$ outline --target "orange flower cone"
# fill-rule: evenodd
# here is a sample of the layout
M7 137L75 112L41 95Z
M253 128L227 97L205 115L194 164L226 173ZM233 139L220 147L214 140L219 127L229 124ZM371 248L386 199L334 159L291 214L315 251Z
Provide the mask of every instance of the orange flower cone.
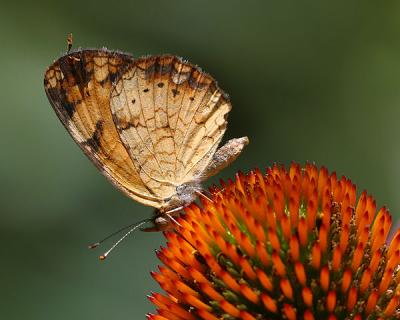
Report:
M185 209L186 213L178 220L179 224L174 232L166 232L167 246L157 253L163 264L158 272L151 274L167 294L154 293L148 298L157 306L157 314L149 314L147 319L158 320L277 319L319 319L400 319L400 229L395 233L391 241L386 243L392 222L392 218L385 206L376 212L376 202L364 191L357 200L355 185L345 177L338 179L335 173L329 174L326 169L307 164L305 168L293 163L289 170L275 166L268 168L265 176L257 169L246 175L238 173L234 182L222 183L222 189L214 188L212 202L204 200L201 207L193 204Z

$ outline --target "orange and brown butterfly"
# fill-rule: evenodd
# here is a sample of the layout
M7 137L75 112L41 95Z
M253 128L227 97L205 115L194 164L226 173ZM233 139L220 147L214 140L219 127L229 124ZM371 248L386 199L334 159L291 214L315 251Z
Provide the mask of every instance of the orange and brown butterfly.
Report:
M129 197L143 204L156 208L156 213L152 220L154 226L145 230L164 230L170 227L176 222L174 218L182 208L193 202L202 191L201 183L234 161L248 143L247 137L233 139L217 149L227 127L227 116L231 108L228 97L218 86L215 80L197 67L175 56L151 56L135 59L131 55L105 49L80 49L61 56L46 70L44 78L44 87L49 100L61 122L84 152L110 182Z

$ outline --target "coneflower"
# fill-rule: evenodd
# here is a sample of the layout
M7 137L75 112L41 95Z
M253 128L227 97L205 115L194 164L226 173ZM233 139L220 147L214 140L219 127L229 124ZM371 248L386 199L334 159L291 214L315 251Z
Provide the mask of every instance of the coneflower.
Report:
M264 175L257 169L246 175L239 173L234 181L222 182L221 188L212 188L212 202L205 200L200 207L194 204L185 209L186 213L179 220L179 225L174 232L166 232L167 246L157 253L163 264L153 276L167 294L153 293L149 298L157 307L157 315L149 314L148 318L154 320L174 320L293 319L400 319L400 229L389 243L385 243L393 220L385 206L377 212L375 200L364 191L357 201L356 186L347 178L338 179L335 173L329 174L327 169L308 164L303 168L293 163L287 171L284 167L272 166Z

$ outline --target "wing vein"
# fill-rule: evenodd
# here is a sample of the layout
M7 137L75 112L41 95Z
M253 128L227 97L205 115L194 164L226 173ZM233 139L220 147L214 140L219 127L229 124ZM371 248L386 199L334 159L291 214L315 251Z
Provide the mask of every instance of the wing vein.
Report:
M182 147L185 143L189 130L197 112L202 104L206 95L206 93L205 93L199 102L193 114L190 122L186 128L185 134L183 138L180 147L179 145L178 153L180 153L182 149ZM200 82L198 80L195 90L194 95L196 94L198 89L199 85ZM193 102L190 102L190 107L192 103ZM177 155L177 157L176 160L178 157ZM180 154L179 155L180 157ZM176 165L176 162L175 163Z
M154 153L150 150L140 134L136 127L133 127L141 141L145 147L150 153L154 158ZM128 102L128 97L125 86L123 77L122 79L121 77L121 86L122 84L121 92L123 91L125 96L125 100L127 104ZM137 158L133 154L134 160L136 160L143 171L150 179L153 179L150 174L146 172L143 167L140 166L140 163ZM145 120L141 106L142 106L141 99L139 93L139 100L141 112L142 115L145 122ZM128 105L127 108L130 115L130 118L133 119L133 115ZM132 153L128 151L128 155L132 157ZM125 142L124 144L125 148L126 148ZM143 180L141 179L144 184L145 184ZM148 134L149 132L147 128Z
M138 92L138 96L141 108L140 109L141 114L146 125L145 126L150 140L152 145L152 151L143 140L143 139L140 135L138 130L136 130L138 134L145 146L153 156L156 161L158 166L160 170L160 174L164 177L163 171L159 162L155 154L154 149L154 143L151 136L150 131L149 131L146 119L144 115L142 102L141 95L139 88L139 77L140 76L136 75L137 88ZM123 85L125 94L126 94L125 89L125 88ZM136 70L135 68L135 74L136 72L137 68ZM125 100L128 102L128 99Z

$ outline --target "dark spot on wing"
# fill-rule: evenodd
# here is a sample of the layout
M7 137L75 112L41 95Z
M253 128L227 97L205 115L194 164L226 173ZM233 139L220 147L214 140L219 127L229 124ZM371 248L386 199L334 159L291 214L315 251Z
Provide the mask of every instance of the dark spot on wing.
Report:
M175 96L179 95L180 92L176 89L172 89L172 90L173 97L177 97Z
M91 79L93 75L93 71L87 71L85 67L85 59L84 55L79 55L77 56L67 56L60 58L59 63L60 69L64 76L67 82L70 87L77 85L83 98L83 94L84 88L86 88L88 83Z
M100 147L100 140L102 135L103 129L103 122L102 120L98 120L96 124L96 128L91 138L87 139L85 143L94 149L94 151L98 151Z
M154 74L157 69L157 65L158 64L154 63L150 65L145 69L144 73L145 71L145 78L148 79L152 78Z
M149 91L148 87L147 89L146 87L143 91L144 93L145 91L145 93Z
M162 65L160 68L160 73L161 75L168 74L170 73L172 69L172 65L170 64L165 64L167 65Z
M61 113L65 117L71 118L73 115L75 111L76 107L77 104L81 102L81 101L72 102L68 102L68 100L66 96L66 92L64 89L55 87L53 88L46 88L46 94L48 95L49 99L54 107L58 113Z
M75 103L73 103L65 102L63 105L64 109L67 113L69 117L69 118L73 118L72 117L75 111Z
M162 88L164 85L164 83L161 82L156 85L160 88Z
M119 74L117 73L119 72L112 73L111 71L109 74L109 79L111 83L115 83L116 80Z

